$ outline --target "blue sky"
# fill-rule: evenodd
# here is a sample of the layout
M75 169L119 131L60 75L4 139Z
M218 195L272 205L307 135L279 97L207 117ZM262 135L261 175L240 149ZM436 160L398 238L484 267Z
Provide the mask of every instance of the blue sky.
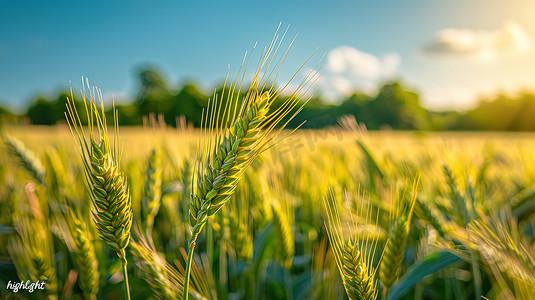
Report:
M469 108L480 95L490 95L498 91L510 92L535 85L535 51L532 42L535 37L535 3L527 0L412 1L194 1L181 3L177 1L84 1L0 1L0 105L19 110L38 93L51 94L72 84L76 88L82 76L86 76L107 95L114 93L118 97L130 97L135 94L137 69L145 65L157 66L166 76L174 88L187 79L194 79L208 91L225 77L228 63L236 67L245 53L257 40L261 46L269 41L279 22L290 26L289 35L300 34L283 69L283 78L288 77L317 48L326 55L322 77L316 86L316 91L335 103L354 90L373 93L382 82L396 77L421 94L423 104L430 108Z

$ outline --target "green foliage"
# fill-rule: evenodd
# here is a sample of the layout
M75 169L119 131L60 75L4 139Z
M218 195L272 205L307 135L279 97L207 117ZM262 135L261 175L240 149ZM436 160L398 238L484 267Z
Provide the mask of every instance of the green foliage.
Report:
M51 102L44 98L38 98L33 105L29 107L26 114L29 117L33 124L46 125L51 125L55 124L58 120L63 119L62 113L64 109L62 106L60 109L59 101L53 101ZM67 95L63 94L65 97L62 99L66 99Z
M385 126L398 129L422 129L426 128L425 111L420 105L418 96L416 93L403 89L399 83L395 82L385 84L380 90L377 96L363 108L368 111L367 120L362 120L367 124L368 128L375 129Z
M405 130L475 130L498 131L531 131L535 130L535 94L531 92L522 91L515 95L500 94L488 99L480 99L478 106L465 112L451 111L435 111L427 110L421 105L418 93L407 88L401 82L384 82L376 95L369 95L357 91L337 105L329 105L320 95L312 98L302 112L288 124L287 128L295 128L307 120L303 128L321 128L337 124L337 118L348 113L372 130L386 128ZM143 116L151 114L162 115L167 124L176 126L176 118L181 115L198 127L200 123L202 110L206 105L209 97L193 82L186 82L176 87L168 83L164 75L156 68L148 66L139 70L136 80L138 85L136 94L116 107L121 125L141 125ZM0 106L0 124L14 124L22 117L27 117L32 124L41 125L53 125L64 121L65 102L69 93L62 91L57 96L50 98L39 96L31 101L29 106L23 116L17 116ZM285 97L281 97L273 103L273 108L277 108L284 101ZM219 95L223 87L218 86L215 90ZM82 109L81 103L76 103L77 108Z
M531 117L535 111L535 94L525 92L515 97L503 95L499 95L492 99L482 99L479 106L467 112L460 118L456 127L460 129L467 127L477 130L500 131L530 131L535 130L535 119Z
M394 285L389 289L388 300L394 300L399 299L403 296L426 276L433 274L440 270L449 266L454 263L458 262L460 258L450 252L443 250L429 254L419 262L409 268L404 276Z

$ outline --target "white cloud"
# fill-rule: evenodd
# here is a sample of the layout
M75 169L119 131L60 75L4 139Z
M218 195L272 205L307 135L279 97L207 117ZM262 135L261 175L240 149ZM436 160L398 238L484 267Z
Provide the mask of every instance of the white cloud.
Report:
M476 107L481 99L492 98L499 94L503 94L513 96L517 94L522 85L511 83L501 83L499 84L477 84L476 86L464 85L461 84L453 85L431 86L423 90L422 96L423 100L422 103L424 107L436 110L467 110Z
M388 77L395 76L397 72L398 67L401 62L399 55L395 53L391 53L391 54L386 55L383 60L383 67L382 74L384 77Z
M353 85L350 80L344 77L335 75L329 76L324 76L320 78L318 84L322 90L322 93L325 98L331 102L338 99L342 95L350 95L354 89Z
M465 54L476 55L482 58L492 58L497 54L507 51L522 52L526 52L530 50L532 45L532 41L530 37L523 27L515 21L507 21L498 29L489 31L451 28L438 31L434 39L429 45L424 48L426 52L432 54Z
M327 64L328 70L334 73L342 73L347 72L352 75L359 76L366 78L375 78L380 75L381 67L381 63L379 59L372 55L347 46L342 46L329 52L327 59Z
M329 101L334 102L350 95L356 91L371 93L377 91L377 85L387 78L395 76L400 60L399 56L395 53L389 54L381 59L371 54L346 46L341 46L330 51L327 56L326 65L326 69L318 83L324 97Z
M423 106L430 109L439 110L459 109L463 110L471 108L477 104L478 91L463 86L453 85L451 86L431 87L423 90L422 97L422 102Z

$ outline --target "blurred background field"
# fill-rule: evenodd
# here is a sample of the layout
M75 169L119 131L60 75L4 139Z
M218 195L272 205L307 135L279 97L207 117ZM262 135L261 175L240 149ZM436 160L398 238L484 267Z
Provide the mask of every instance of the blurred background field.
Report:
M321 210L323 199L332 187L342 210L358 209L359 199L370 199L371 211L379 213L377 225L370 225L369 232L378 239L378 255L384 250L390 229L389 213L394 202L409 197L417 173L421 176L415 211L398 279L390 291L389 299L472 299L481 294L491 298L509 299L513 294L519 299L529 298L532 285L534 231L535 141L532 133L489 133L357 132L337 126L321 130L301 130L262 154L247 171L234 196L209 223L199 240L197 268L194 286L196 298L219 299L344 299L343 287L330 250ZM43 166L44 176L41 184L15 154L2 143L0 173L3 184L0 190L2 231L0 251L3 287L32 270L30 266L21 265L21 256L34 254L31 249L18 249L14 232L35 232L36 227L25 228L20 216L44 215L43 227L50 231L44 236L52 250L50 270L56 274L57 288L55 293L67 299L80 297L83 293L76 253L68 250L62 209L79 211L87 226L98 262L98 298L115 299L122 297L120 265L114 254L97 238L90 219L89 196L83 182L83 172L68 128L64 126L4 128L6 133L19 139ZM147 215L142 203L147 187L149 158L153 149L158 153L162 170L161 204L154 220L152 235L156 251L171 265L178 279L184 264L183 249L188 239L189 180L198 132L194 129L158 129L125 127L120 131L121 165L127 176L133 203L135 224L143 228ZM158 286L141 259L129 255L130 280L133 298L157 297ZM410 279L414 274L411 268L438 256L447 263ZM492 233L511 240L492 240L472 238L486 233L483 225L501 224Z

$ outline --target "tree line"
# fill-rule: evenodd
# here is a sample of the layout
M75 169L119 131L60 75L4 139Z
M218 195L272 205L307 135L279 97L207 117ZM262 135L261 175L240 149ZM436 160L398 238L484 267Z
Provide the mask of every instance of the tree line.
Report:
M397 82L388 82L381 87L375 96L356 92L339 104L335 105L328 104L319 96L312 98L299 115L289 124L289 128L298 126L305 121L304 128L321 128L337 124L338 118L343 115L353 115L358 122L365 124L367 128L373 130L387 128L399 130L464 130L513 131L535 131L535 94L531 92L521 92L514 96L499 94L492 98L480 100L478 106L465 112L449 111L430 111L421 106L419 95ZM184 84L178 89L173 89L159 72L153 69L145 69L138 73L138 90L132 102L115 105L119 115L120 125L127 126L141 125L143 117L153 114L162 116L167 125L176 126L177 116L183 116L195 126L200 126L202 112L211 96L203 93L195 84L189 83ZM65 91L52 98L36 97L22 115L17 115L0 106L0 123L28 123L38 125L53 125L64 122L65 100L71 95ZM75 97L75 103L82 109L83 103ZM215 91L221 93L222 86Z

